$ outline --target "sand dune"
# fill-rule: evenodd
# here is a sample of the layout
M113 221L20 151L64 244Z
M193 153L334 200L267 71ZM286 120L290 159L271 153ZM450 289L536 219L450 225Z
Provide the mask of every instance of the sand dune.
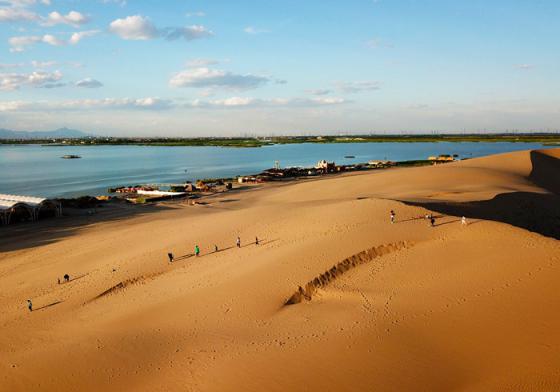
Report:
M207 205L166 204L142 214L68 228L57 238L39 225L35 233L3 227L0 232L0 391L97 391L101 390L168 391L363 391L547 391L560 389L560 296L557 287L560 276L559 195L560 149L511 153L438 166L368 172L262 188L210 198ZM434 228L422 217L432 211L437 218ZM74 280L58 285L57 278L68 272ZM181 257L170 265L167 260L168 250ZM201 247L201 257L190 257L196 243ZM26 311L27 298L33 299L35 312ZM396 210L396 224L390 224L389 210ZM468 216L469 226L460 225L460 215ZM237 235L243 240L241 249L234 247ZM293 307L284 305L295 295ZM213 253L215 243L222 250ZM257 234L261 244L253 244Z

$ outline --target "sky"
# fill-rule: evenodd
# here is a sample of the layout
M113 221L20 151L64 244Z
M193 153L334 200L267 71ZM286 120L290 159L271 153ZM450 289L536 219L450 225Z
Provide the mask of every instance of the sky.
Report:
M0 0L0 128L19 130L48 130L65 127L105 136L227 136L386 133L560 131L560 1L556 0L262 0L152 0Z

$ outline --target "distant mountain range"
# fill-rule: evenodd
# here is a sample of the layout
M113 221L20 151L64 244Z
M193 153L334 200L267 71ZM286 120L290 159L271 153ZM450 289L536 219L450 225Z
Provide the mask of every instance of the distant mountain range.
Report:
M55 130L49 131L16 131L5 129L0 129L0 139L39 139L62 138L81 138L86 137L91 135L84 132L78 130L66 128L60 128Z

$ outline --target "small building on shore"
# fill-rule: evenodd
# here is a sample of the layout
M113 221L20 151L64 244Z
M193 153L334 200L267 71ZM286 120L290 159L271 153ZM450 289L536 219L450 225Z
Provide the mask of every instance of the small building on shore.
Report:
M336 166L335 162L329 162L325 160L321 160L316 164L315 169L316 169L325 173L333 172L336 170Z
M391 166L394 166L395 164L394 162L386 160L372 160L368 161L368 166L376 168L383 168Z
M443 154L436 157L437 156L430 156L429 155L428 160L433 162L435 163L452 162L456 159L451 155Z

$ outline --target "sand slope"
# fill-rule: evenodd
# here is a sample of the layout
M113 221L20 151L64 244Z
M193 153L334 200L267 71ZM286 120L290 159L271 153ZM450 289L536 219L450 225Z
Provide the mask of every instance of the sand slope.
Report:
M504 197L523 195L523 200L556 201L560 149L507 154L438 166L370 172L222 195L201 206L166 205L158 212L86 225L54 239L41 230L35 237L1 229L0 275L0 391L27 391L31 390L244 391L485 391L489 390L544 391L560 389L560 294L556 286L560 276L560 246L551 228L560 215L542 206L527 212L523 205L511 204L492 221L488 217ZM285 307L284 303L297 289L347 259L360 261L314 291L312 300ZM447 215L450 208L469 212L469 226L462 227L457 216ZM438 226L431 228L423 218L428 206L436 213ZM78 279L58 286L55 279L67 272ZM169 249L182 258L169 265L165 256ZM202 257L188 257L196 243L201 247ZM29 314L24 305L32 297L37 310ZM397 211L397 223L389 224L389 210ZM24 239L34 246L14 246L15 241ZM235 249L235 237L241 236L243 248ZM538 222L528 231L524 219ZM508 223L507 215L522 217ZM257 247L253 242L256 234L262 241ZM216 243L223 251L211 253Z

